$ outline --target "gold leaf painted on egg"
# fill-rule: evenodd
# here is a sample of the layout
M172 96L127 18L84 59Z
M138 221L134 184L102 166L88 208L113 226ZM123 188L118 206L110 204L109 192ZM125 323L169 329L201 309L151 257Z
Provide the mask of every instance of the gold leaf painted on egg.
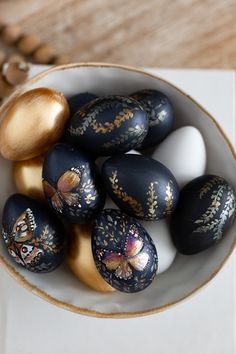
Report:
M223 182L224 180L223 178L218 176L215 176L211 178L210 181L206 182L200 190L200 199L202 199L202 197L210 191L214 186Z
M158 202L156 192L154 186L158 184L157 182L151 182L148 188L147 197L148 215L149 218L152 219L156 219L156 211L158 207Z
M233 214L235 210L235 197L232 188L226 185L219 185L219 187L213 192L211 197L212 201L211 205L207 209L203 215L198 219L193 222L196 224L201 224L192 232L197 233L205 233L209 231L212 231L214 235L213 238L214 240L218 240L222 237L223 233L223 228L226 222ZM224 203L224 207L219 216L220 217L216 217L217 212L218 212L221 205L222 200L221 199L225 191L227 191L227 195L226 200ZM211 186L209 182L205 190L208 189L208 192L212 187L212 180L211 182ZM215 178L214 183L218 183Z
M118 185L118 179L117 174L118 176L117 170L113 171L112 170L112 175L109 179L111 183L113 193L120 199L125 203L129 204L129 205L133 210L136 215L137 216L141 218L145 217L144 216L144 213L141 205L136 199L130 196L124 191L122 187Z
M84 134L88 127L90 127L97 133L102 133L100 134L108 133L121 126L122 123L134 117L134 111L136 111L136 108L129 109L128 104L127 106L128 101L123 103L123 108L118 114L115 118L113 122L109 122L99 123L97 120L97 116L105 110L108 109L116 108L117 104L117 99L108 101L102 102L89 112L81 110L77 113L78 117L83 119L82 123L78 128L70 127L69 130L71 134L76 136Z
M173 193L173 188L172 183L174 183L170 180L167 185L166 188L166 194L165 198L166 206L166 210L165 212L168 216L173 210L173 204L174 200Z

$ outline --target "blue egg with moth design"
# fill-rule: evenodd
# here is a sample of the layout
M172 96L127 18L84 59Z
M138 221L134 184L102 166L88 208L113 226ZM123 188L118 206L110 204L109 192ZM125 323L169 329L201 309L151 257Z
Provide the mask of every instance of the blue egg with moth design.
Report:
M86 154L72 146L64 143L58 143L50 149L45 158L43 166L43 187L46 198L49 204L56 213L59 216L67 222L76 223L82 223L92 219L103 208L105 201L105 193L98 173L95 164Z
M138 148L143 149L152 147L161 142L170 132L173 125L174 119L174 112L173 107L169 98L163 93L159 91L150 89L146 89L135 92L129 96L136 100L140 103L147 113L149 124L148 134Z
M112 95L97 98L81 108L70 120L67 127L66 136L67 141L77 146L95 156L103 155L107 156L126 152L133 149L141 143L147 134L148 124L147 114L140 104L130 97Z
M185 186L181 191L178 205L171 218L171 233L174 245L180 253L187 255L195 254L205 250L217 243L222 239L234 220L236 208L236 197L235 192L229 183L222 177L214 175L204 175L194 179Z
M128 154L124 155L114 156L106 160L102 167L102 175L108 194L117 206L123 211L129 215L142 220L156 220L164 218L171 214L175 208L178 200L179 188L174 176L163 164L149 157L139 155Z
M149 286L155 278L158 265L158 258L155 246L151 238L147 232L136 219L128 216L118 210L112 209L104 209L95 220L92 231L92 248L94 260L98 270L105 280L114 288L120 291L129 293L140 292Z
M72 116L86 104L98 97L95 94L87 92L85 92L83 93L75 94L67 99L69 106L70 112L70 116Z
M44 205L26 196L19 194L13 194L7 201L4 207L2 219L2 236L10 256L19 264L30 271L40 273L50 272L59 266L64 259L66 246L66 233L63 225L57 217Z

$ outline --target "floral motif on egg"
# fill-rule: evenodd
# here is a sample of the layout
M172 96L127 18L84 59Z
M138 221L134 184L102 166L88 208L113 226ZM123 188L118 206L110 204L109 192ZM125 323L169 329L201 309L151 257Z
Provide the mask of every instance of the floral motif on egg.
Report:
M55 233L54 231L50 229L49 225L45 225L43 230L39 237L35 237L34 232L37 227L33 213L31 209L27 208L18 218L15 223L10 234L8 234L5 230L4 224L2 230L2 236L6 244L8 252L15 260L18 263L30 270L37 271L49 271L55 267L52 263L41 263L41 258L46 252L50 255L60 253L62 249L62 245L60 242L56 242Z
M141 219L145 218L145 212L142 205L133 197L128 195L119 184L118 174L117 170L112 171L111 177L109 177L111 184L113 193L120 199L125 203L129 204L132 209L137 217ZM147 214L149 220L157 220L158 196L154 187L158 184L157 180L149 183L148 190L146 194L146 198ZM166 186L165 195L166 208L165 213L167 215L171 214L173 210L174 199L173 192L173 184L172 180L169 180Z
M213 239L217 241L222 238L223 232L223 228L227 220L234 214L236 205L235 197L233 189L227 184L224 184L224 179L220 177L216 176L210 180L202 186L199 197L201 199L210 192L213 187L217 187L212 193L210 197L211 203L204 213L193 223L199 225L193 232L196 233L205 233L211 230L214 234ZM224 203L224 207L220 214L218 218L215 217L220 208L222 203L221 199L226 193L226 200Z

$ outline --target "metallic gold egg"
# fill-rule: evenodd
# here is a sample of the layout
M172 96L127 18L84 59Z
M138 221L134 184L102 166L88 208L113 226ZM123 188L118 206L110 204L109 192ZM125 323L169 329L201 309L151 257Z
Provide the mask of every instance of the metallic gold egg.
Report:
M68 256L68 262L69 266L74 274L78 277L80 281L89 287L97 291L102 292L111 292L115 291L102 277L98 271L95 264L92 253L91 242L91 225L83 225L73 224L70 229L70 238Z
M59 140L63 133L65 125L69 117L69 109L67 101L62 93L48 88L37 88L24 93L14 99L5 112L0 123L0 153L6 158L12 160L25 160L39 155L47 151L49 147Z
M17 188L19 192L30 197L40 200L45 200L42 182L42 171L44 158L44 154L39 156L28 160L14 162L13 174L15 183Z

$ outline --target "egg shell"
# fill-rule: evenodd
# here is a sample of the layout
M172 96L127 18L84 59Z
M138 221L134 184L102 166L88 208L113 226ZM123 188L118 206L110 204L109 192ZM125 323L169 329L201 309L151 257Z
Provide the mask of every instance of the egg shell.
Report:
M180 188L193 179L205 173L207 158L206 149L204 141L202 136L200 132L197 128L190 126L185 126L174 131L157 147L152 156L156 160L162 163L172 172L176 179L178 183Z
M224 178L213 175L205 175L197 178L188 183L181 191L178 205L175 211L172 215L171 222L171 233L174 244L179 252L183 254L194 254L203 251L217 243L225 234L231 225L234 219L236 206L235 199L236 199L234 190Z
M142 225L146 230L152 239L156 248L158 251L158 274L165 272L172 264L176 256L177 251L174 245L171 237L170 228L167 221L163 219L155 222L151 222L147 221L141 222Z
M106 209L101 212L94 222L92 233L92 249L95 263L100 273L107 282L114 288L120 291L130 293L142 291L151 284L156 274L158 262L157 256L157 252L152 240L146 231L137 220L129 217L120 211L111 209Z
M110 157L105 163L102 168L102 176L108 193L111 198L120 209L129 215L142 220L156 220L167 217L174 209L177 203L179 193L179 189L175 179L171 172L165 166L149 157L129 154Z
M148 134L140 145L141 149L152 147L159 143L168 135L171 130L174 120L174 114L173 107L168 97L163 93L156 90L146 89L134 93L130 95L130 96L139 102L147 113L149 122Z
M11 160L24 160L32 158L46 152L54 143L58 141L64 132L65 125L69 117L69 109L68 104L63 94L57 91L47 88L36 88L16 97L9 106L1 118L0 129L0 152L4 158Z
M56 213L68 222L75 223L82 223L94 218L99 211L103 208L105 201L105 192L102 187L100 177L97 172L95 164L86 154L67 144L59 143L50 149L45 158L43 169L43 187L46 198L49 204Z
M86 224L82 225L74 224L70 226L69 235L70 235L69 239L68 256L67 258L69 267L79 280L84 284L90 288L96 291L106 293L115 291L103 278L98 271L93 258L91 242L91 225Z
M85 92L83 93L76 94L68 98L68 102L70 111L70 116L72 116L86 104L98 97L95 94L87 92Z
M7 249L10 255L15 261L28 270L34 272L42 273L51 271L58 267L63 260L65 255L66 239L66 234L63 225L49 209L44 205L39 203L33 199L20 194L13 194L7 201L4 207L2 219L2 235Z
M97 158L95 162L99 170L100 172L102 168L102 166L104 163L110 156L101 156ZM135 150L131 150L125 153L126 154L132 154L141 155L141 153Z
M44 155L40 155L31 159L22 161L18 161L14 163L14 167L13 172L14 180L17 187L18 192L33 198L43 201L45 201L45 199L42 182L42 172L44 159Z
M74 144L93 155L96 156L102 155L107 156L126 152L138 146L147 134L148 124L147 114L137 101L131 98L122 96L104 96L96 99L84 106L70 119L67 129L66 137L69 142Z

